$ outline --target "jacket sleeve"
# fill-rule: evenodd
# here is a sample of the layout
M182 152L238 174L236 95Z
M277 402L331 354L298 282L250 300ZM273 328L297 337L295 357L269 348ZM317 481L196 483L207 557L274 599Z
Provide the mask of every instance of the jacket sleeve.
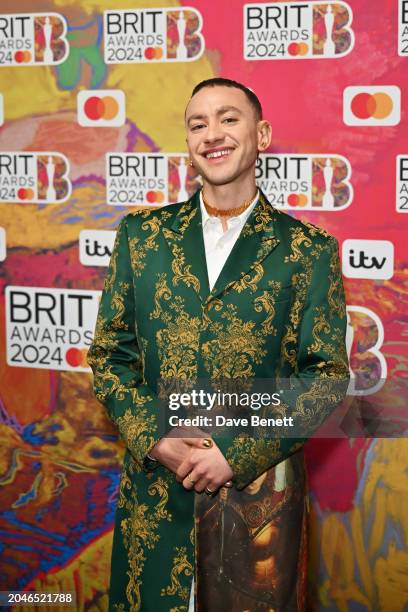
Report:
M229 463L234 473L233 483L241 490L267 469L286 459L303 445L324 420L344 398L348 386L349 372L345 343L346 325L346 308L337 241L333 236L323 237L314 250L314 257L309 259L311 270L310 280L298 329L297 354L294 372L289 379L293 390L283 394L284 408L287 416L292 416L295 424L295 437L272 437L271 432L261 433L256 438L243 435L233 438L213 436Z
M159 439L157 435L157 397L144 381L143 361L137 337L133 277L128 239L127 220L125 217L119 225L99 307L94 338L88 353L88 362L94 373L94 391L97 399L105 405L109 416L116 425L127 447L137 462L143 466L146 455Z

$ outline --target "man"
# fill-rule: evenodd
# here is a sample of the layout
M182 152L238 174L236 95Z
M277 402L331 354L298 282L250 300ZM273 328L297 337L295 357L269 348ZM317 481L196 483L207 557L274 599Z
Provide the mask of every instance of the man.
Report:
M157 381L170 379L294 379L303 381L347 379L348 367L344 342L346 322L344 298L336 240L315 226L304 224L273 208L255 186L255 168L258 155L271 144L271 125L263 119L261 105L253 92L241 84L225 79L211 79L196 86L186 109L185 120L190 161L202 178L203 188L186 203L128 214L120 224L102 297L94 339L88 359L95 376L95 392L118 427L127 447L120 485L112 558L110 609L155 612L193 610L190 594L193 577L196 591L195 610L215 612L253 610L281 611L304 610L305 560L305 481L301 438L238 435L238 433L175 437L162 434ZM326 389L313 388L312 402L293 402L281 407L284 414L292 413L318 426L338 400Z

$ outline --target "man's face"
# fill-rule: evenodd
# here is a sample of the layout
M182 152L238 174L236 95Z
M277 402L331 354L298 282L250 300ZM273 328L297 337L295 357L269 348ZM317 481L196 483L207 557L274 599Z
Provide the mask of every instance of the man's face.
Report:
M205 87L192 97L186 109L186 117L187 143L191 160L194 166L204 180L213 185L221 185L230 183L245 174L253 173L257 156L259 150L264 150L269 145L270 137L265 147L265 135L262 130L262 126L268 122L262 121L258 122L255 112L244 92L236 88L221 86Z

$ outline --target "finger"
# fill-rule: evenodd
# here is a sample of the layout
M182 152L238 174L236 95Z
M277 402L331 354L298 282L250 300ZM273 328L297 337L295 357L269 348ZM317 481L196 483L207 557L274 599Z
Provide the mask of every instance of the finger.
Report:
M183 479L182 484L184 488L188 490L192 490L194 487L197 481L196 478L195 479L192 471L191 473L187 474L187 476Z
M176 474L176 480L181 483L192 470L194 466L193 465L190 457L187 457L179 466L177 469Z
M210 436L206 437L204 432L197 429L199 435L191 437L191 431L189 436L184 438L185 442L191 446L195 448L204 449L209 449L213 447L214 443Z

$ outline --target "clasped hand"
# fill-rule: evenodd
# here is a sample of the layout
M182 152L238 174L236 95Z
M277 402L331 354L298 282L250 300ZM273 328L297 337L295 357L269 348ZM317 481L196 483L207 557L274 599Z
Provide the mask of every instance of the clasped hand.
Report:
M193 489L197 492L215 493L219 488L229 482L233 476L233 472L223 454L212 439L212 445L208 448L204 446L202 437L163 437L154 447L149 454L174 473L178 482L182 483L183 487L189 490Z

